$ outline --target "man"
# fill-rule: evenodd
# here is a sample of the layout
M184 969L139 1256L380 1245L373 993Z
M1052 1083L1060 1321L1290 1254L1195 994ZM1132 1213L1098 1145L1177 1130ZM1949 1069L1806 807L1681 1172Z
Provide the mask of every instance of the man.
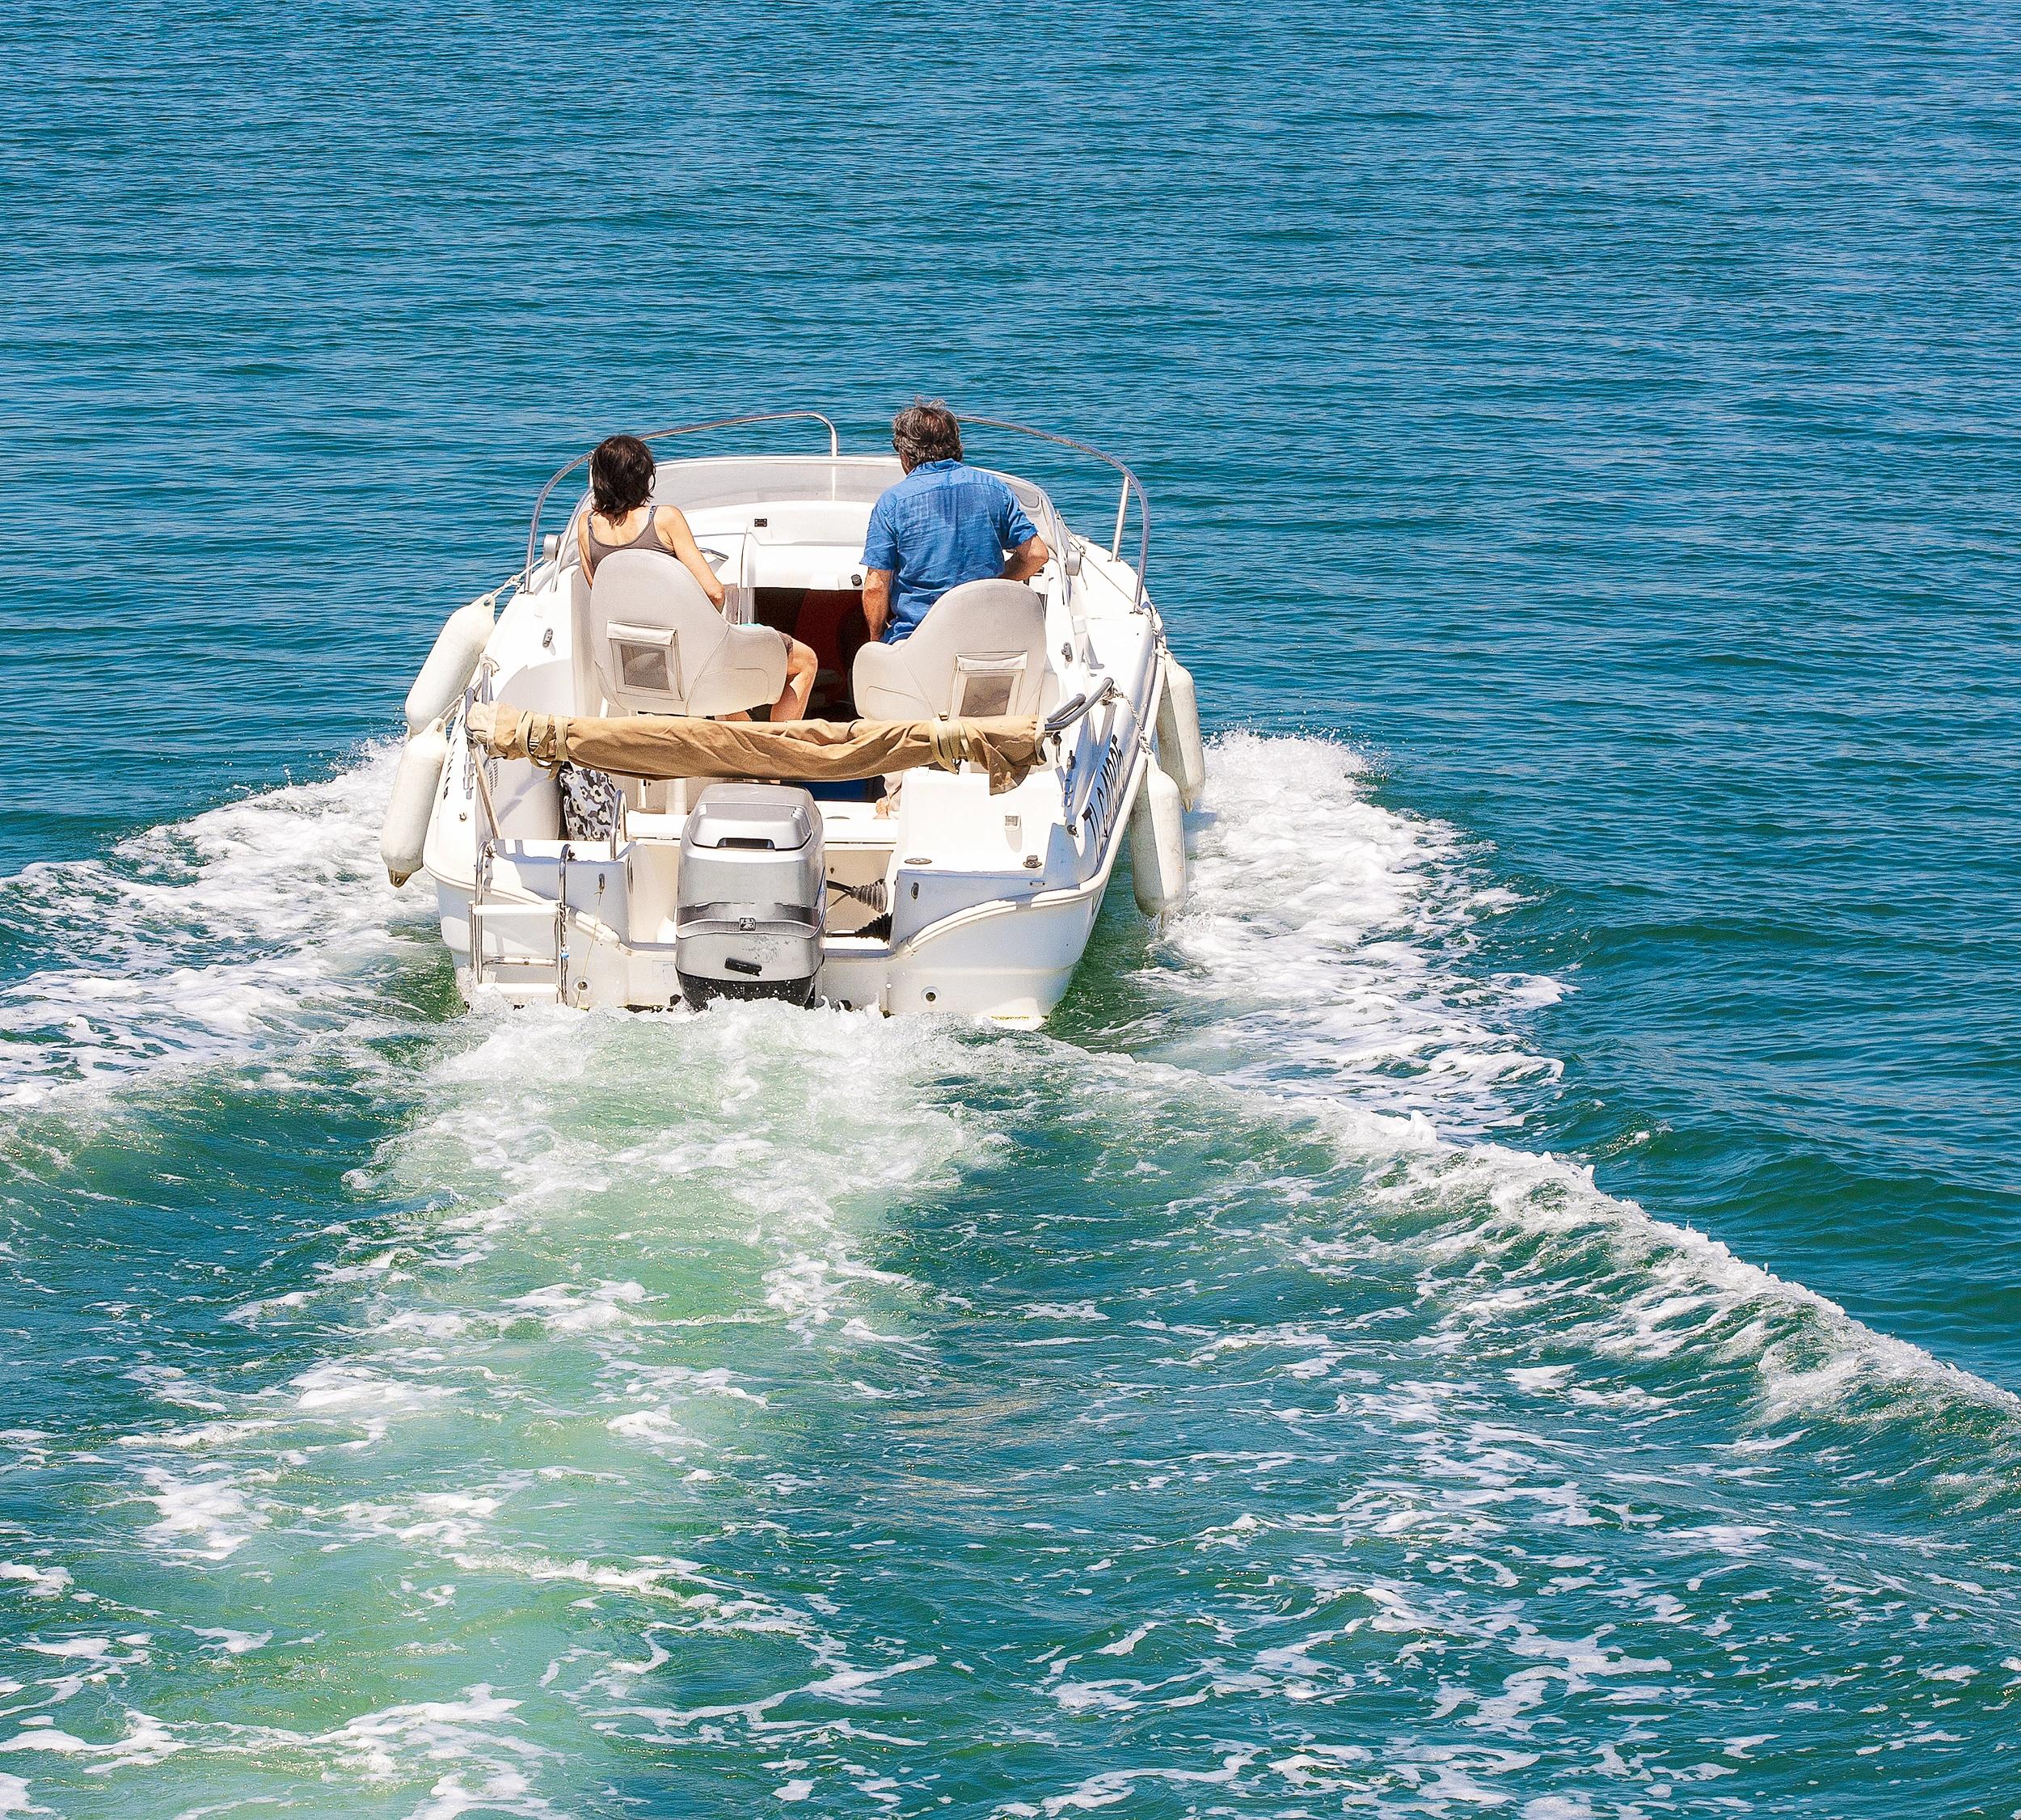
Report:
M1008 485L996 476L964 465L958 424L944 403L915 403L895 418L892 437L905 476L880 496L871 514L864 555L863 608L871 637L896 644L909 635L943 594L963 582L998 577L1022 581L1037 573L1051 554Z

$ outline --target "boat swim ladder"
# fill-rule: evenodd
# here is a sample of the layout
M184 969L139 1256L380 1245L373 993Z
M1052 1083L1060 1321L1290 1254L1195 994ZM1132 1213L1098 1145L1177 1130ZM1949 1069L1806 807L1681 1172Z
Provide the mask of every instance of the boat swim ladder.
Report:
M487 986L504 988L506 981L487 976L514 973L529 976L529 982L548 985L559 1005L571 1005L568 986L572 918L568 901L568 869L574 855L572 846L565 842L560 850L555 902L493 897L496 854L503 838L487 763L469 727L470 708L479 702L490 703L496 662L487 657L465 696L462 712L465 750L481 819L469 910L470 973L473 995ZM502 955L486 960L485 933L496 923L515 921L551 924L551 952L548 955Z

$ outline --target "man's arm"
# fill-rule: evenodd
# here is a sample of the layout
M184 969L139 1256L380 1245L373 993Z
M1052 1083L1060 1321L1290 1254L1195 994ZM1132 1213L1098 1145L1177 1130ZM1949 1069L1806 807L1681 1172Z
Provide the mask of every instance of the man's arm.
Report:
M1000 479L996 479L996 528L1000 547L1009 552L1001 577L1021 582L1036 574L1051 554L1012 489Z
M880 639L889 619L891 585L894 572L886 568L871 568L866 571L862 593L863 607L870 638L874 641Z
M1010 553L1002 572L1003 579L1023 581L1036 574L1049 558L1050 552L1044 540L1035 533Z
M873 641L880 639L890 619L892 585L900 556L891 504L893 489L888 489L877 499L869 516L863 561L866 572L861 597L869 636Z

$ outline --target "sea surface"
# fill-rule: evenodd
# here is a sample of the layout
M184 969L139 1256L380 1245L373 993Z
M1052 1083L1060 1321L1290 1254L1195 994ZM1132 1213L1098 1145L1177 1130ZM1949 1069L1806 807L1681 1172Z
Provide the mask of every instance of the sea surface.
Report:
M977 1815L1955 1818L2021 1814L2021 33L2001 4L1019 6L85 5L50 0L0 23L0 1814L86 1820ZM749 1007L664 1017L463 1014L424 897L388 889L375 853L403 693L445 613L513 570L542 479L603 433L774 407L827 409L860 449L917 393L1092 439L1137 467L1154 504L1150 576L1213 736L1189 909L1154 934L1116 889L1070 998L1040 1034ZM977 437L1105 531L1112 497L1084 473Z

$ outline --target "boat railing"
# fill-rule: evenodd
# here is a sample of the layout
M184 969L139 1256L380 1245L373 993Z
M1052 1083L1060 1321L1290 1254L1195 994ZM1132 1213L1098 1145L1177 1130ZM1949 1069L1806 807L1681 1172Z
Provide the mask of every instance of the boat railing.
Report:
M1085 822L1092 824L1097 842L1106 838L1113 786L1112 771L1121 750L1116 733L1125 702L1120 690L1109 687L1089 700L1090 711L1101 704L1106 707L1098 733L1091 724L1070 762L1064 793L1065 826L1070 836L1078 836Z
M828 431L830 460L840 460L839 437L836 424L823 413L810 410L758 413L679 425L643 433L639 439L648 444L707 432L772 422L807 420L820 422ZM538 558L541 523L546 504L555 487L572 471L587 464L591 451L585 451L558 470L542 488L534 507L527 545L526 567L530 574Z
M976 416L956 415L958 424L1002 430L1076 450L1105 465L1122 477L1114 530L1109 553L1112 560L1120 560L1132 496L1137 500L1140 534L1132 609L1142 607L1151 532L1150 513L1145 490L1133 471L1119 459L1086 442L1008 420Z
M1139 536L1132 603L1133 610L1143 606L1151 532L1151 516L1146 490L1132 469L1126 463L1085 441L1006 420L959 414L956 421L963 425L1004 431L1076 451L1103 464L1121 478L1115 523L1108 552L1111 559L1120 562L1133 496L1137 502ZM829 460L841 460L839 434L835 423L825 415L811 409L749 414L681 424L644 433L640 438L648 444L714 431L774 422L809 420L821 424L828 432ZM547 503L558 484L589 460L587 450L559 469L542 488L533 511L527 543L525 574L530 578L539 555L540 526ZM1062 531L1065 528L1055 508L1054 517ZM1067 553L1063 548L1059 555L1064 567Z
M1045 737L1055 737L1120 691L1113 677L1106 679L1099 689L1091 694L1085 692L1078 693L1061 706L1044 722L1041 731Z

